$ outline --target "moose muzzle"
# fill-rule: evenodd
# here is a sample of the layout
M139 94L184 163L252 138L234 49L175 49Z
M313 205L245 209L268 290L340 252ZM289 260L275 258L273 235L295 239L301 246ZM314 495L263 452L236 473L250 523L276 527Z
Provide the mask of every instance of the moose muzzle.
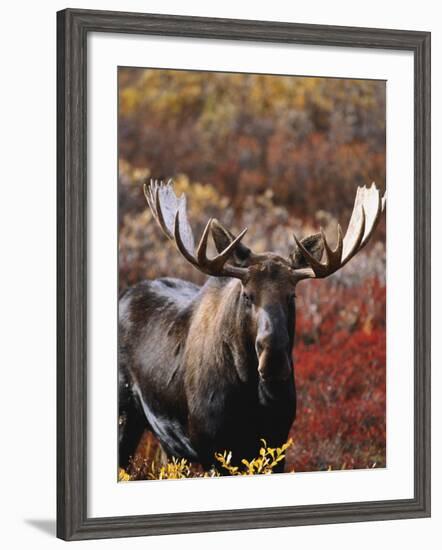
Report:
M258 329L255 344L256 351L258 359L258 371L259 375L263 381L284 381L291 375L292 365L290 357L290 347L287 323L287 316L283 308L279 305L271 305L261 308L258 317Z

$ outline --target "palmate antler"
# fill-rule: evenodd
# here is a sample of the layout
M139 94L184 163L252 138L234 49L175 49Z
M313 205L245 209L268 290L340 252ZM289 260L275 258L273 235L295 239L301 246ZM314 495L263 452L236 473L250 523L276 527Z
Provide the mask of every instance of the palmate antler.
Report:
M207 246L209 233L216 229L217 222L211 218L207 223L196 249L192 230L188 221L186 207L186 198L184 194L178 198L174 193L172 179L167 183L151 179L149 184L144 184L144 194L155 219L166 236L173 241L183 257L199 270L207 275L231 277L244 280L249 268L232 265L233 256L241 245L241 241L247 231L247 227L236 238L224 228L224 236L228 243L222 251L218 245L218 255L211 259L207 257ZM292 256L290 260L283 259L272 253L250 254L248 260L250 265L277 258L291 268L296 280L327 277L343 267L368 241L385 207L385 195L382 199L380 193L373 182L372 187L358 187L354 205L347 232L343 238L341 228L338 223L338 241L335 248L331 249L322 230L321 234L324 262L320 261L321 252L315 256L307 249L307 242L318 240L318 234L300 241L293 235L299 251L304 261L304 267L296 266Z
M296 273L299 279L312 278L322 278L327 277L341 268L360 250L365 246L372 234L385 208L386 197L381 197L379 189L373 184L369 187L358 187L352 213L346 234L342 238L342 230L338 223L338 240L335 249L331 249L321 228L321 234L325 258L324 264L313 257L294 234L294 238L300 252L306 262L310 267L297 270Z
M184 194L178 198L174 193L172 179L165 183L161 181L151 179L149 184L144 184L144 193L149 206L157 222L167 237L175 243L177 248L184 258L206 275L231 277L241 279L247 274L247 268L238 267L227 263L247 231L246 227L229 245L212 259L207 257L207 245L213 219L208 220L195 252L195 243L192 230L187 218L186 198Z

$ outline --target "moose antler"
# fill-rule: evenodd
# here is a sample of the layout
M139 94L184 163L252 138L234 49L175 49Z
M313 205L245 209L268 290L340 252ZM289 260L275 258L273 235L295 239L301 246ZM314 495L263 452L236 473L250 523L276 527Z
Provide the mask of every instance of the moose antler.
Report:
M151 179L149 184L144 184L144 194L153 215L165 235L174 242L179 251L192 265L205 274L215 276L224 276L243 279L248 269L231 265L227 263L247 231L246 227L228 246L213 258L207 258L207 245L213 219L208 220L195 252L195 243L193 233L187 217L186 196L177 197L173 189L173 183L170 179L166 184L162 181Z
M365 246L373 232L385 207L386 197L381 197L379 190L373 182L372 187L358 187L356 194L354 206L346 234L342 238L342 231L339 223L337 230L338 236L337 245L332 251L321 228L321 234L325 256L325 262L323 263L314 258L294 234L295 241L302 256L310 267L296 270L296 274L299 279L312 278L322 278L327 277L341 268L360 250Z

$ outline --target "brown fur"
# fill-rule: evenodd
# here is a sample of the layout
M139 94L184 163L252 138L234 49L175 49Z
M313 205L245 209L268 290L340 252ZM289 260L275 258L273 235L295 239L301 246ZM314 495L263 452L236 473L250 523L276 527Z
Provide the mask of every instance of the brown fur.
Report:
M294 288L296 283L288 261L274 254L263 256L248 254L244 247L239 261L248 266L248 276L242 281L225 277L210 277L202 288L176 279L161 279L141 283L126 292L120 299L120 414L127 419L120 428L120 465L125 467L144 428L154 432L169 457L187 458L208 468L213 464L215 451L232 450L233 462L256 456L263 437L270 446L281 446L286 440L295 415L296 401L291 353L293 345L295 322Z

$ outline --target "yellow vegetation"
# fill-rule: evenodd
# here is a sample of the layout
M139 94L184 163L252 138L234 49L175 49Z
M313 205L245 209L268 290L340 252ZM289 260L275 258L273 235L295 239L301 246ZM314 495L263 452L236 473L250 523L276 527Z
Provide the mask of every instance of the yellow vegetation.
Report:
M281 448L269 448L265 440L261 439L263 445L260 450L259 456L249 461L243 458L241 462L244 468L231 465L232 453L226 451L222 454L217 452L215 455L216 460L220 463L222 469L227 470L230 475L245 475L268 474L273 473L273 469L285 458L285 452L292 444L292 439L289 439Z
M153 460L149 465L145 463L141 466L137 466L138 471L141 467L145 473L141 478L139 471L131 474L121 468L119 470L118 481L129 481L142 478L159 480L164 479L203 478L209 478L218 477L222 475L242 475L272 474L274 469L285 457L285 452L293 444L292 439L290 439L279 448L274 448L268 447L266 441L262 439L262 446L257 457L249 461L245 459L241 459L242 466L236 466L232 465L232 454L229 450L214 455L218 465L212 467L208 472L202 472L185 459L178 459L174 457L163 465L157 465Z

